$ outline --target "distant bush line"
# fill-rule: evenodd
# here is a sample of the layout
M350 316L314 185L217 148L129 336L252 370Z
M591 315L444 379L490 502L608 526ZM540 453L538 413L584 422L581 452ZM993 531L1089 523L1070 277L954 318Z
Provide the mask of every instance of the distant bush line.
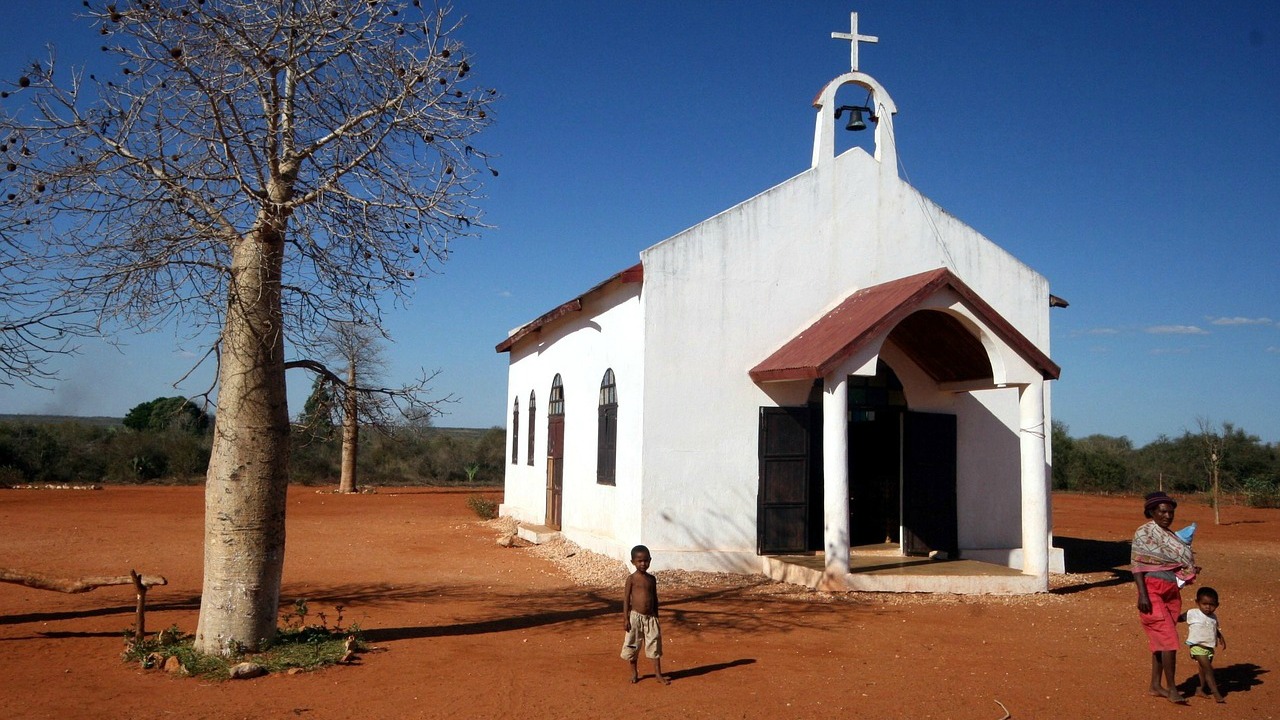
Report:
M160 429L132 429L97 418L84 421L68 418L0 418L0 484L197 484L203 482L211 445L210 431L172 423ZM1143 493L1161 487L1170 492L1203 493L1210 489L1208 454L1203 434L1187 432L1178 438L1163 437L1136 449L1128 438L1098 435L1072 439L1064 423L1053 423L1053 487L1057 490L1103 493ZM362 436L358 466L361 486L424 485L500 485L505 477L505 432L502 428L474 429L403 427L386 434L368 430ZM1257 506L1280 507L1280 445L1265 442L1226 422L1215 435L1220 448L1219 474L1223 490ZM339 474L340 450L338 438L321 439L300 431L294 437L291 461L291 483L310 485L336 485Z
M137 430L97 418L85 422L72 418L7 416L0 420L0 485L35 484L149 484L166 485L203 483L211 449L211 432L207 429L195 432L187 426ZM500 428L483 429L412 427L395 429L387 435L371 430L362 434L358 465L360 486L424 485L499 485L503 482L505 431ZM298 432L292 445L290 482L317 486L337 484L340 466L339 439L320 439Z
M1127 437L1092 435L1082 438L1070 438L1066 425L1054 421L1052 441L1052 477L1054 489L1098 493L1143 493L1158 489L1179 493L1208 493L1211 487L1210 448L1204 433L1185 432L1175 439L1164 435L1137 449ZM1280 445L1263 441L1230 423L1213 430L1211 439L1218 452L1220 484L1223 492L1243 499L1246 504L1263 507L1280 507Z

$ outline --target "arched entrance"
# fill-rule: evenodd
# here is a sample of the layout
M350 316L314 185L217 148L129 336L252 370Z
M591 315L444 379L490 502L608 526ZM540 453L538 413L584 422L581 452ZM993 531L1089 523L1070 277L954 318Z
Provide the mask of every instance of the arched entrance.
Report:
M958 548L958 421L966 424L966 470L981 472L968 462L1007 438L1008 412L997 422L983 422L992 414L969 393L1016 387L1018 395L1019 474L1022 570L1046 582L1049 532L1044 433L1044 381L1058 378L1059 367L948 269L940 268L857 290L820 319L799 332L750 370L752 381L761 384L819 380L823 384L819 407L760 407L758 530L760 554L783 554L799 544L812 551L817 525L822 525L823 585L843 588L849 581L851 544L893 540L892 475L899 475L899 543L907 554L942 552L954 557ZM902 385L891 382L884 368L867 365L882 358L895 364L898 377L906 383L904 394L930 413L916 412L889 395ZM966 490L986 486L981 477L966 477ZM968 522L984 522L983 508L974 505ZM795 399L795 384L775 396ZM982 503L971 491L965 501ZM869 370L876 370L869 381L860 378ZM1001 498L1008 507L1008 490Z

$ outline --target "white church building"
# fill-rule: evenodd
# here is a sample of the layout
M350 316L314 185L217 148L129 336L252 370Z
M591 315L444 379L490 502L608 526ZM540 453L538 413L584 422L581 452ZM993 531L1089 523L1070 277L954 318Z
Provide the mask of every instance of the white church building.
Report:
M815 97L816 123L811 168L640 253L638 263L514 330L495 349L510 355L504 514L530 525L545 525L585 548L624 560L635 543L650 546L657 568L777 573L779 558L809 558L825 588L1030 592L1047 590L1049 571L1062 571L1062 551L1053 548L1049 483L1049 382L1061 372L1049 356L1051 298L1047 279L945 211L898 177L893 101L877 80L857 70L859 36L854 13L851 33L832 33L851 42L851 71L835 78ZM851 571L851 559L867 546L897 556L986 563L1005 574L948 584L878 585ZM835 155L835 132L874 123L874 154L857 147ZM836 96L843 89L869 99L864 106L840 105Z

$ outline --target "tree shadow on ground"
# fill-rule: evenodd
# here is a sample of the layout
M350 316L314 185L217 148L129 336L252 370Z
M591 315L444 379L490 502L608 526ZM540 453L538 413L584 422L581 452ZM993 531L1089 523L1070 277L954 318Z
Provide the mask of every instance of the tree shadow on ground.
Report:
M1053 594L1071 594L1095 588L1114 586L1132 582L1132 574L1123 568L1130 564L1130 541L1106 541L1091 539L1055 536L1053 543L1064 551L1065 572L1080 574L1108 573L1109 577L1089 582L1053 589Z
M23 613L12 615L0 615L0 625L8 625L78 619L116 615L134 615L136 608L134 604L75 610ZM195 595L159 603L148 603L147 608L148 612L179 610L194 610L199 608L200 595Z
M666 673L669 678L673 680L695 677L726 669L753 664L757 661L753 658L744 658L727 662L710 664L671 671Z
M301 583L291 583L281 587L281 611L288 611L296 600L303 599L313 607L333 605L376 607L407 602L423 602L433 599L449 599L456 590L448 586L439 585L368 583L353 583L326 586Z
M491 589L461 588L449 597L456 601L471 601L483 609L478 619L431 625L362 629L363 637L371 643L448 636L460 636L507 632L621 615L621 592L601 589L560 589L535 593L496 594ZM662 604L663 622L680 627L682 633L697 635L704 628L745 632L783 632L810 625L818 614L877 611L853 606L817 606L803 602L793 609L778 599L769 600L774 611L761 613L761 598L744 595L747 586L685 590L671 593Z
M549 625L595 617L607 614L621 613L621 602L603 599L595 593L587 593L583 597L588 603L584 606L571 609L551 610L504 616L488 619L442 625L367 629L362 633L366 641L371 642L482 634L505 632Z
M352 584L324 586L297 584L286 585L281 591L280 612L286 615L291 611L295 600L304 598L313 609L312 616L317 615L328 606L344 605L371 608L405 602L422 602L432 599L449 599L452 590L444 586L372 584L350 583ZM0 625L10 625L91 618L135 613L136 605L129 604L74 610L23 613L11 615L0 615ZM158 602L147 602L147 612L189 610L198 610L201 596L197 594Z
M113 632L109 631L85 631L81 632L63 631L37 632L36 636L47 639L82 638L111 637L124 637L128 631L122 630Z

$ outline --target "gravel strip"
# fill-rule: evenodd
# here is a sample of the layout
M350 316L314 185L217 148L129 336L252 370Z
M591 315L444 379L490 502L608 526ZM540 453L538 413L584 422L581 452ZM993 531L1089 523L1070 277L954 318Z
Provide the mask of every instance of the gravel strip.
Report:
M948 604L979 604L1043 606L1069 602L1068 596L1056 593L1024 595L964 595L917 593L824 592L803 586L774 581L760 575L672 570L655 572L662 588L739 588L744 596L763 597L827 604L839 603L886 606ZM546 543L535 545L516 537L512 545L551 562L578 586L596 588L621 587L632 568L625 563L582 548L560 536ZM1050 574L1050 589L1057 590L1089 584L1110 578L1109 572L1088 574ZM496 532L499 538L516 534L518 523L512 518L505 517L480 523Z

